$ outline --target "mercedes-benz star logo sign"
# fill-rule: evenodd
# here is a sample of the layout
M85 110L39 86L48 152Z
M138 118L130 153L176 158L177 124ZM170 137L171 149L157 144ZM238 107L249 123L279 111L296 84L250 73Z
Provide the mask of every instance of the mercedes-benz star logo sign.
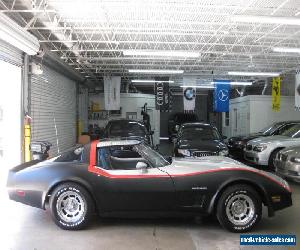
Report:
M185 98L190 101L191 99L192 101L195 97L195 90L196 89L192 88L189 87L185 89L184 94Z
M220 89L222 90L219 90L218 95L218 99L223 102L227 101L229 97L229 93L228 90L224 89Z

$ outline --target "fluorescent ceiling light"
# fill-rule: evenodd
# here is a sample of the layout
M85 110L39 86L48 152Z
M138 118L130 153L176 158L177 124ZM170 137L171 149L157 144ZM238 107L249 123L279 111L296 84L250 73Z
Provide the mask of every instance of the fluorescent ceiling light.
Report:
M295 25L300 25L300 18L290 17L284 17L266 16L262 16L244 15L235 15L231 17L232 20L237 22L252 23L271 24L276 24Z
M182 85L179 87L184 88L193 88L208 89L214 89L215 87L214 86L206 85L200 86L202 85Z
M137 73L154 74L181 74L185 72L182 70L166 70L154 69L150 70L146 69L131 69L127 71L130 73Z
M280 47L274 47L273 50L275 52L280 52L295 53L300 53L300 48L296 48Z
M175 51L157 50L124 50L123 53L123 55L128 56L150 56L169 57L183 57L183 58L187 57L192 58L196 58L200 56L201 55L197 52L185 51Z
M280 75L280 73L276 72L244 72L234 71L230 71L232 72L228 72L228 75L245 76L264 76L275 77Z
M254 83L250 82L241 82L233 81L229 83L231 84L229 85L233 85L246 86L250 86Z
M242 86L249 86L253 84L253 82L246 82L232 81L228 83L226 83L215 81L217 82L211 82L211 84L216 84L214 83L223 84L237 85Z
M149 80L131 80L132 83L153 83L157 82L168 83L174 83L174 81L163 81Z
M0 39L8 43L29 55L34 55L38 52L40 47L38 39L23 28L11 19L5 15L1 13L0 14Z

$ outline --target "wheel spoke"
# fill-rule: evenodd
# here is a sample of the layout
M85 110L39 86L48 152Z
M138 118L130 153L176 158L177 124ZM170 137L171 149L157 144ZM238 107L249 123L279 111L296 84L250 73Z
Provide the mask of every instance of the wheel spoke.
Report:
M255 213L254 214L255 207L253 202L251 198L248 196L244 194L237 194L232 197L231 197L226 206L226 214L230 222L234 224L235 225L246 225L253 217Z
M59 198L58 198L56 207L58 216L64 221L73 223L76 222L81 219L85 212L85 206L83 198L76 192L72 191L68 191L63 193L62 193Z

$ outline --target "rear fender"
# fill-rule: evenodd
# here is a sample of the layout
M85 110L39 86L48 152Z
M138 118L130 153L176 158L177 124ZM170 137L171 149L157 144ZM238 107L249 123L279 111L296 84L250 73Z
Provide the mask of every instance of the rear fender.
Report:
M42 207L44 210L48 201L49 203L49 200L55 188L62 184L69 182L72 182L80 185L84 188L85 188L92 198L95 204L96 208L100 207L97 205L99 205L95 198L93 194L94 193L93 190L92 186L86 181L80 178L76 177L70 177L66 179L57 180L50 185L48 189L44 194L42 200Z

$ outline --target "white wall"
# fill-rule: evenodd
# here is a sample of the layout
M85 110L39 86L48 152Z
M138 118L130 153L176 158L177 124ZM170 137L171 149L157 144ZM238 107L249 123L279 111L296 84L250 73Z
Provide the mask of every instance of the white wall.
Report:
M229 128L224 127L223 123L223 134L229 137L239 135L257 132L276 121L300 120L300 113L294 109L294 96L281 96L281 107L279 112L272 111L272 96L254 95L250 95L248 96L240 97L230 100L230 123Z
M160 130L160 112L155 109L155 96L148 94L125 93L121 93L120 98L120 104L122 108L122 112L121 116L111 116L105 120L89 120L89 124L98 124L98 126L103 127L107 124L108 120L115 119L126 118L126 112L136 112L137 116L137 120L142 120L141 110L145 103L147 103L148 112L151 118L151 127L154 132L153 138L154 140L154 145L159 144ZM98 102L100 105L100 109L104 109L104 94L98 94L96 95L89 95L89 103L94 102Z
M0 180L1 176L5 176L2 171L6 171L7 169L17 165L21 163L22 150L21 129L21 68L6 62L0 60L0 73L1 77L0 92L0 113L0 147L2 152L0 152Z

